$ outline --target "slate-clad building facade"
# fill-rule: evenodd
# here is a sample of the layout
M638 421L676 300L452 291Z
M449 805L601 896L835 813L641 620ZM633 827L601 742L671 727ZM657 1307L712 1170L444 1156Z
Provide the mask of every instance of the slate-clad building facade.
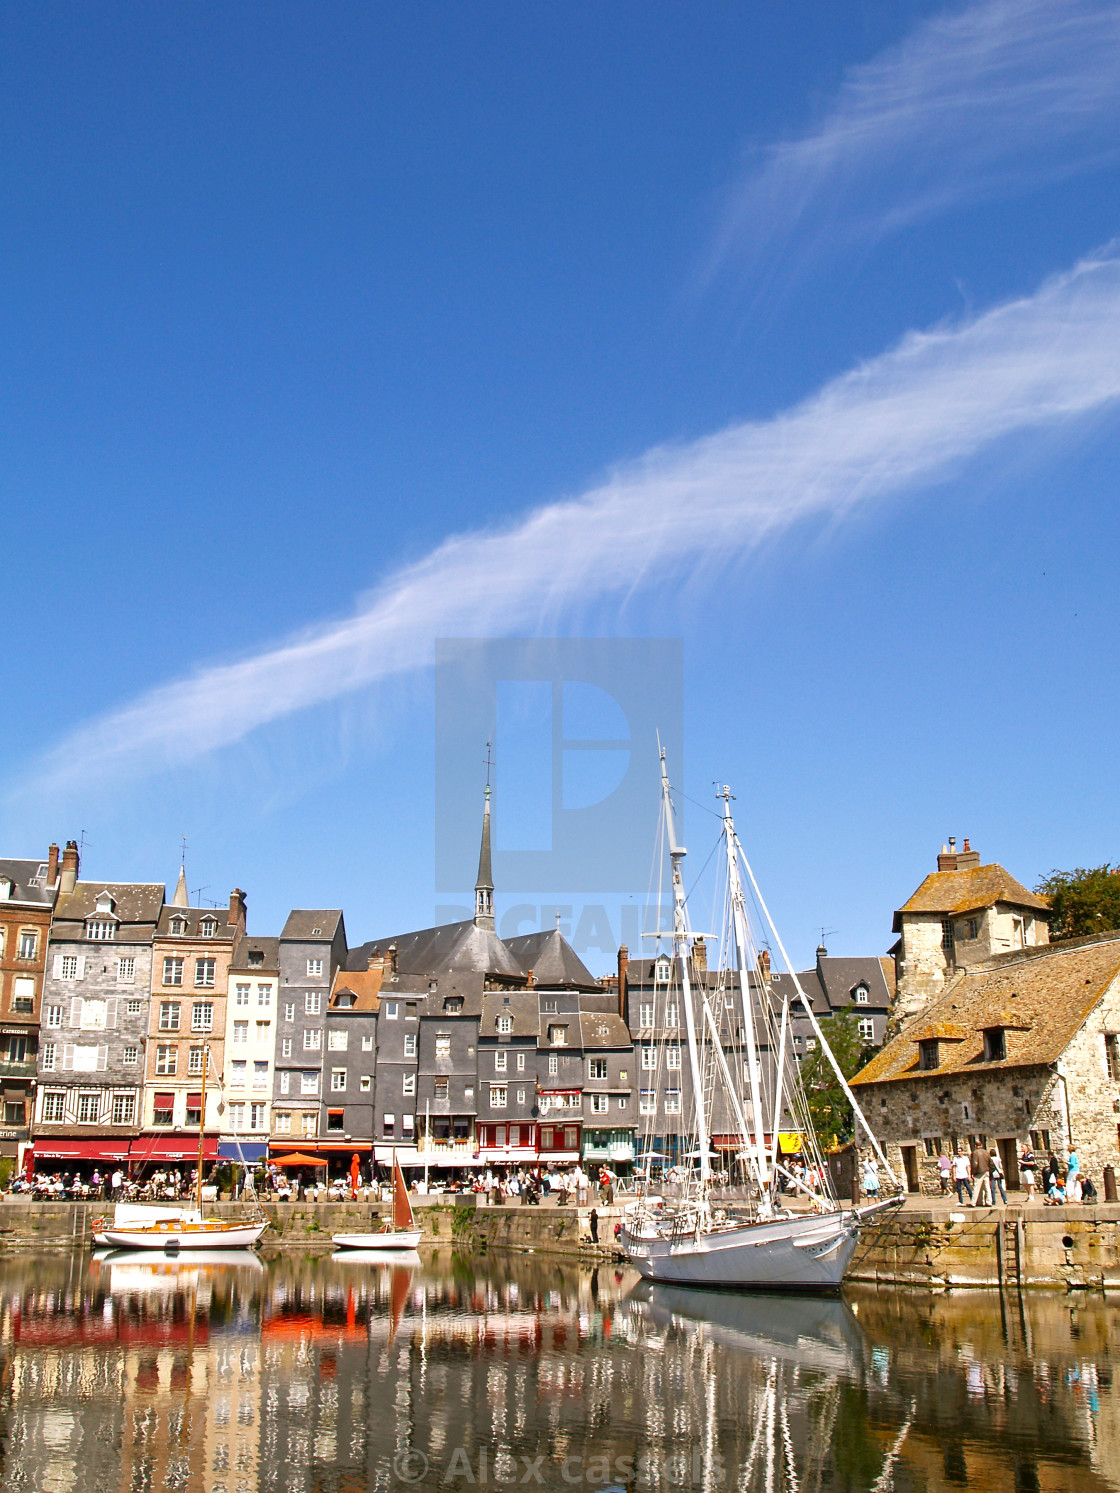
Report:
M42 995L53 907L58 894L60 869L58 845L50 845L47 860L0 859L0 1155L20 1161L29 1138L34 1096ZM75 876L77 848L71 842L66 851L75 858Z
M290 1147L295 1140L303 1152L316 1146L320 1130L325 1033L328 998L337 972L346 962L346 936L342 911L297 909L290 912L279 940L279 1004L273 1097L274 1117L273 1147Z

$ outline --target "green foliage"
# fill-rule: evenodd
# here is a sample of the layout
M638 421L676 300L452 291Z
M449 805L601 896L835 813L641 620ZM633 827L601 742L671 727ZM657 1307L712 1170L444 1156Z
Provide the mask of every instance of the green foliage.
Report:
M12 1179L15 1166L15 1158L11 1157L0 1157L0 1190L6 1190Z
M1052 871L1034 890L1050 899L1052 911L1050 926L1051 939L1080 937L1120 928L1120 869L1107 864L1095 868L1079 868L1069 871Z
M833 1069L821 1048L817 1047L801 1063L801 1073L813 1126L821 1145L827 1148L851 1138L853 1126L852 1111ZM859 1034L857 1020L848 1012L843 1012L820 1022L821 1030L847 1080L862 1068L876 1049L865 1046Z

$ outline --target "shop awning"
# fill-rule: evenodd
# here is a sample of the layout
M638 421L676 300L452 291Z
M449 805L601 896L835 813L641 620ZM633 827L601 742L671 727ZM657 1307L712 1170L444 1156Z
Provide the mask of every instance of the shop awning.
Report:
M128 1159L134 1164L141 1164L151 1161L168 1161L193 1162L197 1164L198 1154L198 1139L187 1134L180 1136L142 1136L134 1141ZM209 1135L204 1138L203 1156L205 1161L214 1161L218 1159L218 1136Z
M80 1139L61 1138L57 1140L41 1136L35 1142L35 1163L58 1160L90 1160L123 1162L129 1159L130 1138L113 1137Z
M218 1151L218 1158L237 1161L255 1162L264 1158L268 1151L268 1143L264 1141L237 1141L224 1139L219 1142Z

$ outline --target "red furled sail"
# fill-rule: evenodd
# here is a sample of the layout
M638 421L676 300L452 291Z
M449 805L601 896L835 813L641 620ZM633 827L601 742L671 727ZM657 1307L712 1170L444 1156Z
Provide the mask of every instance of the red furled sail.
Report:
M394 1228L397 1232L414 1230L415 1225L413 1212L398 1159L394 1150L393 1161L394 1195L393 1204L393 1220Z

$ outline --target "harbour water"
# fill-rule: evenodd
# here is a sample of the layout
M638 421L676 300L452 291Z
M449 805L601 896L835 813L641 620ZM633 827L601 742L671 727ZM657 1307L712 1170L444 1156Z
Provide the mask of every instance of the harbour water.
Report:
M7 1493L135 1493L166 1488L228 1493L357 1493L372 1489L497 1488L846 1490L1120 1490L1120 1393L1114 1381L1118 1312L1101 1295L852 1289L840 1300L752 1297L649 1288L621 1267L588 1268L539 1255L499 1254L463 1259L446 1250L405 1257L218 1256L204 1260L14 1253L0 1259L0 1483Z

